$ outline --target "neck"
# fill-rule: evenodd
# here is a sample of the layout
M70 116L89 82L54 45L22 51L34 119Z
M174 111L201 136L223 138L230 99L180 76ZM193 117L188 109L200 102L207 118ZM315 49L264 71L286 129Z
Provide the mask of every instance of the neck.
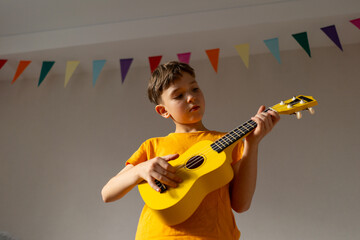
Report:
M202 121L199 122L191 124L183 124L175 123L176 128L175 129L175 133L185 133L192 132L203 131L207 131L208 129L203 125Z

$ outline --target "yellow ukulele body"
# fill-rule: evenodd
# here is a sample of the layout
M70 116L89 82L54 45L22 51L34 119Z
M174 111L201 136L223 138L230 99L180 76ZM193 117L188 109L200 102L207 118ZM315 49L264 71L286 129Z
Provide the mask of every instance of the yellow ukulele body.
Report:
M232 153L234 145L219 153L215 151L211 148L212 141L205 140L197 143L190 148L177 159L169 162L173 166L178 168L176 173L184 181L175 188L167 187L166 191L162 193L156 192L146 181L138 185L139 191L144 201L154 212L161 219L168 225L175 225L184 221L192 215L207 194L229 183L233 177L233 170L231 164L231 157L226 156Z

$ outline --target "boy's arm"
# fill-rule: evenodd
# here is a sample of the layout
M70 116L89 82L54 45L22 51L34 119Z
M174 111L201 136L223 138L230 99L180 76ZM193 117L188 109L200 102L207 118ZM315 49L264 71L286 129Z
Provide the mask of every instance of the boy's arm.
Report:
M234 173L234 177L230 185L231 206L237 213L243 212L249 209L251 204L252 198L254 194L256 185L257 171L257 166L258 150L259 144L263 137L270 132L275 125L280 119L280 117L278 113L272 111L264 112L265 108L263 105L259 109L257 114L252 119L258 124L255 130L245 138L244 145L244 149L242 159L233 165Z
M156 185L155 180L156 179L165 184L173 187L177 187L177 183L181 182L180 178L174 174L176 170L173 166L168 163L168 161L176 159L179 155L177 154L173 154L162 157L157 157L141 163L136 165L129 164L122 169L117 175L110 179L108 183L104 186L101 192L102 196L104 202L112 202L117 200L121 198L128 193L131 189L144 180L148 182L152 188L157 191L160 191L159 187Z

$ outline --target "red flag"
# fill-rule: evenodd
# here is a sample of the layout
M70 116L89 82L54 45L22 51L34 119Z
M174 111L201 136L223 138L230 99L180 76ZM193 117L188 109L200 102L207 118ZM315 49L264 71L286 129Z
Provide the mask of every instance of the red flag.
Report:
M0 70L8 60L4 59L0 59Z
M152 74L153 72L158 66L159 65L162 58L161 54L160 56L153 56L149 57L149 60L151 72Z

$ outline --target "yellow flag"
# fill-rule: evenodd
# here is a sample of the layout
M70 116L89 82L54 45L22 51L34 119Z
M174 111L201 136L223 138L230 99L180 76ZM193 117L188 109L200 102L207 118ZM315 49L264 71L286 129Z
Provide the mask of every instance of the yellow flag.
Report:
M238 53L242 59L242 60L247 68L249 68L249 48L250 48L249 44L239 44L241 45L236 45L235 47Z
M78 61L67 61L66 68L65 79L65 83L64 87L66 87L71 77L78 66L80 62Z

